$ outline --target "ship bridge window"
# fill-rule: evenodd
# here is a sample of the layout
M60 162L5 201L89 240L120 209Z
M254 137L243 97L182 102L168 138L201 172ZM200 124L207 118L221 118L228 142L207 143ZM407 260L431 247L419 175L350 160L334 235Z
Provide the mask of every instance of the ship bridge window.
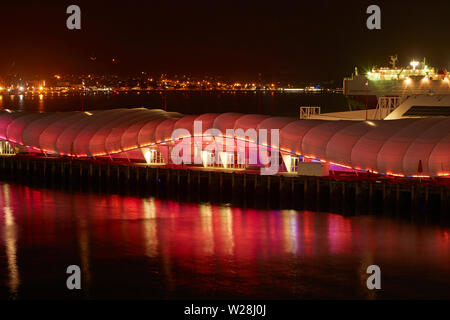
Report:
M412 106L407 112L402 115L405 116L419 116L417 117L424 116L450 116L450 106Z

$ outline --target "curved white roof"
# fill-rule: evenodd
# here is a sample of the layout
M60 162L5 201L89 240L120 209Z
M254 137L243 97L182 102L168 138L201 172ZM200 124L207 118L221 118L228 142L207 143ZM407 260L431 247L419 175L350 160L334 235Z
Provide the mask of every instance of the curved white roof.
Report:
M382 121L352 121L300 120L292 118L235 113L192 115L184 116L180 114L142 108L135 109L118 109L101 111L44 113L0 111L0 138L17 144L51 153L82 157L87 156L103 156L160 144L171 140L173 130L179 128L184 129L193 134L194 121L202 121L202 133L211 128L219 129L224 135L227 129L279 129L279 149L285 153L295 154L363 170L406 175L416 175L421 161L424 175L450 174L450 118L444 117L423 118Z

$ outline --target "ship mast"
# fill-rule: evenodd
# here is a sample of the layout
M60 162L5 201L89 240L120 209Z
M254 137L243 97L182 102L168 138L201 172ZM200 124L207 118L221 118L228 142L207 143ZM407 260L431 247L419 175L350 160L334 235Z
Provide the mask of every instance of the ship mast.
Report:
M396 64L398 60L398 56L397 53L394 57L394 55L390 56L390 62L392 66L392 69L396 69Z

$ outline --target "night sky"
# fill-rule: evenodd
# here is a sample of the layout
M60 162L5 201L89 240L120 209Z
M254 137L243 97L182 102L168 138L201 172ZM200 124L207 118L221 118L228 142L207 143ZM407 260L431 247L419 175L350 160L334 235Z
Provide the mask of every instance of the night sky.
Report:
M421 59L425 56L431 65L450 69L450 0L408 1L302 1L179 1L54 1L46 5L43 1L2 3L0 14L0 32L2 44L0 52L0 77L10 74L32 75L37 74L100 72L127 74L138 72L203 75L220 75L241 80L254 79L261 73L264 80L339 80L353 72L355 66L366 68L372 65L388 65L389 55L397 53L401 64L406 64L413 58ZM378 4L381 8L382 30L371 31L366 28L366 7L371 4ZM66 29L66 7L74 3L81 7L82 24L79 32ZM89 60L89 56L96 56L96 61Z

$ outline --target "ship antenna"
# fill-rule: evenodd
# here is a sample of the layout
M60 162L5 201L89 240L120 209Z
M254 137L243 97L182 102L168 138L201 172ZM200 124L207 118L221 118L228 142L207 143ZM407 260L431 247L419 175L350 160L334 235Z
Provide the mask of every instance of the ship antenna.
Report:
M398 60L398 56L397 53L394 57L394 55L390 56L391 64L393 69L397 68L396 67L396 64Z

